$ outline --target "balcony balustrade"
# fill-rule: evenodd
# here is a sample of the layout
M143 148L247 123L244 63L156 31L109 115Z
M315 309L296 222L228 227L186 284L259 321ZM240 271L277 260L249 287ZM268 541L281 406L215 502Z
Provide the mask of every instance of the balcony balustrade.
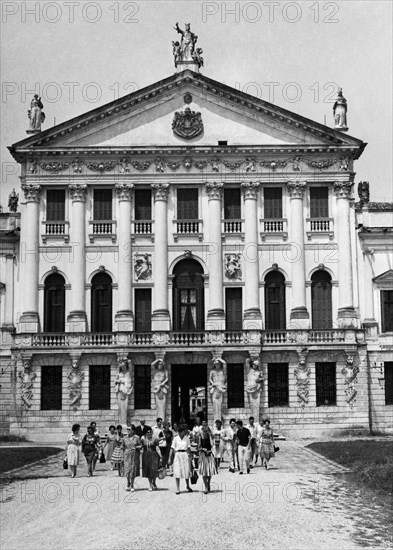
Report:
M365 337L362 331L356 331L352 329L333 329L329 330L272 330L214 331L191 332L169 331L143 332L91 333L53 333L23 334L17 333L14 337L14 345L19 348L52 349L98 348L102 349L115 348L127 346L139 348L169 347L173 348L192 347L205 347L224 346L237 348L252 345L286 349L301 345L331 346L343 344L356 344L358 333L362 333L361 338Z
M225 234L238 234L242 232L242 226L243 220L237 219L225 219L223 223L224 227L223 230Z
M43 221L42 224L43 229L42 232L42 239L44 243L49 239L63 239L67 242L69 239L69 221Z
M144 220L142 221L135 221L134 224L134 235L151 235L152 233L152 224L153 224L152 220Z
M318 235L326 237L326 234L329 238L329 240L333 240L334 234L334 222L333 218L307 218L306 223L307 221L307 234L308 240L312 240L313 237L318 237Z

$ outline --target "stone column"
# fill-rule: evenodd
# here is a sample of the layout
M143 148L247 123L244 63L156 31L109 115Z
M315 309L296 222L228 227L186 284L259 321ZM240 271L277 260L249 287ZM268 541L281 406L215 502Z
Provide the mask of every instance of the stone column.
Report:
M155 212L154 215L154 263L153 267L154 279L154 296L152 320L152 330L155 331L164 330L162 331L170 330L170 317L168 307L168 234L167 205L169 190L169 184L159 183L151 185L154 197Z
M357 319L354 308L353 291L353 276L351 244L350 209L349 198L350 198L352 183L348 182L335 182L334 186L337 202L337 215L336 234L338 246L338 270L339 292L338 324L340 327L357 326Z
M26 200L26 209L24 218L22 222L25 226L24 235L25 243L21 243L21 263L23 266L24 279L23 292L25 309L20 319L20 328L21 332L39 332L38 297L39 271L39 205L42 188L40 185L27 184L23 184L22 189L24 192Z
M244 316L243 325L244 329L262 329L262 317L260 309L259 276L258 228L257 209L257 202L259 183L250 181L241 183L244 200L245 236L245 243L243 255L245 284L244 303Z
M85 227L86 223L85 216L85 203L87 186L83 184L68 185L69 192L72 202L72 221L70 229L70 234L72 250L71 256L73 262L71 268L71 305L70 312L67 318L67 330L70 332L85 332L87 328L85 305L86 262L84 253L85 249Z
M206 187L209 203L209 210L208 214L209 220L209 309L207 317L206 330L225 330L225 317L223 305L223 270L222 247L221 224L221 204L223 183L207 182Z
M115 319L116 331L132 331L134 328L134 322L132 308L132 264L131 260L132 256L131 251L131 209L133 184L122 183L116 185L116 190L119 201L119 215L117 237L118 241L118 299L119 309L116 314Z
M309 315L306 305L306 289L304 235L304 208L303 199L306 186L306 182L299 180L287 181L287 185L290 196L290 234L291 252L290 250L291 264L292 296L292 305L290 317L290 328L308 329L310 325L309 320Z

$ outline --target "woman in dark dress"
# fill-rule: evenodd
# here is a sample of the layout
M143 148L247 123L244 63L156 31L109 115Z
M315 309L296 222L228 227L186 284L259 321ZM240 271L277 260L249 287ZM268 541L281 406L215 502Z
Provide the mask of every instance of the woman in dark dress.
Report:
M98 456L98 452L101 447L100 441L98 436L94 434L94 429L91 425L87 429L87 434L83 437L82 444L82 451L86 458L87 463L88 467L88 477L93 476L94 462Z
M131 427L127 427L127 435L123 439L124 461L124 474L127 478L127 484L126 491L135 492L134 483L135 477L138 477L140 473L140 450L142 447L140 438L135 433L135 427L132 423Z
M143 454L142 457L142 476L149 479L149 491L157 490L156 481L160 464L162 464L162 458L161 451L159 447L159 441L157 438L153 438L153 432L150 427L142 439Z
M216 465L212 451L213 447L213 437L210 428L205 425L203 425L200 439L198 444L199 456L199 472L203 479L205 487L204 493L207 494L210 490L210 486L211 476L217 473Z

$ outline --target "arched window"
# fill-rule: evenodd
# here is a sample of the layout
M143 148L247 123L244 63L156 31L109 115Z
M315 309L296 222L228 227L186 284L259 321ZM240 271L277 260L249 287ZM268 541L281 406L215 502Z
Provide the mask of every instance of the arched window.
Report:
M181 260L175 267L173 272L175 276L173 284L173 320L174 330L185 331L200 331L204 330L204 293L203 268L196 260Z
M65 280L61 275L56 273L48 276L45 280L44 299L44 332L65 332Z
M280 329L285 329L286 327L285 290L285 277L278 271L270 271L265 278L265 326L267 330Z
M91 298L91 328L92 332L112 332L112 281L110 276L105 273L99 273L93 277L92 281Z
M319 329L323 330L332 328L332 316L331 277L326 271L318 270L311 277L312 285L311 283L312 303L312 328L317 330Z

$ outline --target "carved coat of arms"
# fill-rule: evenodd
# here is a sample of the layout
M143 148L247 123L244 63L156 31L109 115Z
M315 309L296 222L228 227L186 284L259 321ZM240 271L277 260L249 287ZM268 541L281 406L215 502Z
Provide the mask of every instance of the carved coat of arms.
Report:
M197 136L203 132L203 124L201 114L202 113L193 111L187 106L183 112L175 112L174 118L172 124L172 128L175 134L180 137L185 139L189 139L193 138Z

